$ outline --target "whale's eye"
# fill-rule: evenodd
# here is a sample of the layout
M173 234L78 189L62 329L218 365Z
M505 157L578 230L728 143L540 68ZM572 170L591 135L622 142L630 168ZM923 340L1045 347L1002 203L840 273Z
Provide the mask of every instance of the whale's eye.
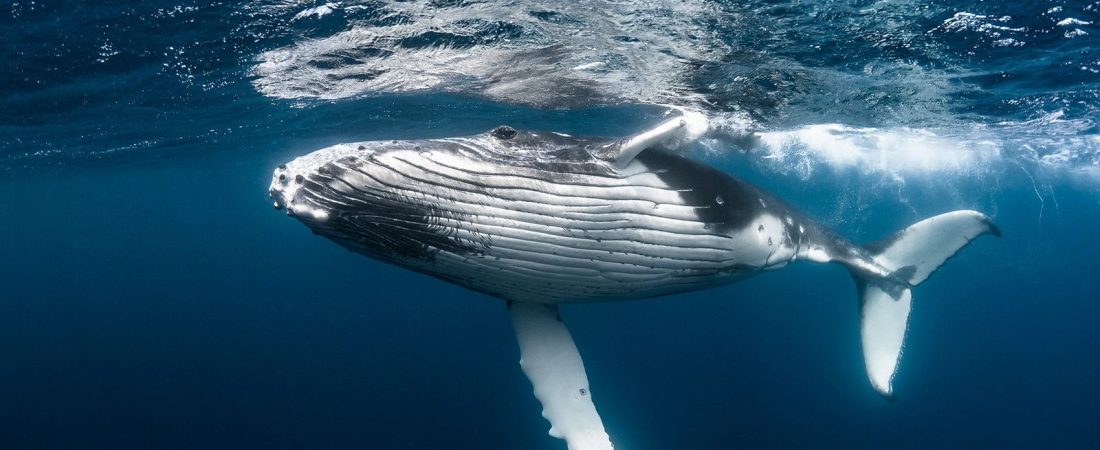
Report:
M506 140L513 138L517 134L517 130L511 127L507 126L499 126L491 131L490 134L494 137L499 139Z

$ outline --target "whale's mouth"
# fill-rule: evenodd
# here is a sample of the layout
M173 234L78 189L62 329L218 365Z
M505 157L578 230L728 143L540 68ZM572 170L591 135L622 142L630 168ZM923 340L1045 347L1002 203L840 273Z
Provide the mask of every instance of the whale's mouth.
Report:
M273 189L270 189L268 195L273 201L273 205L274 209L279 210L284 209L286 205L281 193Z

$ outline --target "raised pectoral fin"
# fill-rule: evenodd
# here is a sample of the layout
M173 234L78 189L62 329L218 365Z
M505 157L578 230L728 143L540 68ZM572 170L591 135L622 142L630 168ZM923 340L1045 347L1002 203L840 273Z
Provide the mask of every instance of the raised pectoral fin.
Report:
M684 111L682 115L665 121L651 128L607 146L601 157L617 168L621 169L625 167L644 150L655 147L674 149L686 146L694 142L707 132L710 127L708 119L703 114Z
M520 366L533 385L535 395L544 408L542 414L551 424L549 435L566 440L569 450L613 450L612 445L594 405L583 363L569 331L561 320L556 306L530 303L511 303L509 309L519 344L521 355Z

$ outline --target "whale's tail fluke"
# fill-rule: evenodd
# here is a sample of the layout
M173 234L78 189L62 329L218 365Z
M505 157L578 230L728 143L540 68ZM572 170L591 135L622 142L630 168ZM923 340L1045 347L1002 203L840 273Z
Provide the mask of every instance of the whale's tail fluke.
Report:
M849 266L858 288L861 316L861 341L866 368L870 382L879 393L890 398L892 394L892 382L901 354L907 328L912 299L911 289L924 281L947 260L974 239L984 234L1000 236L1000 232L989 217L975 211L954 211L923 220L900 231L886 239L864 247L873 262L891 274L885 277Z

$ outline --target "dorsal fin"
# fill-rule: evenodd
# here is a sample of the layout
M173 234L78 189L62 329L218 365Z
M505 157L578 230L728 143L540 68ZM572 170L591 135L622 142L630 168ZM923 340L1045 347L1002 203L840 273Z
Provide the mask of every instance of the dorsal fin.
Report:
M701 136L709 126L705 117L697 114L685 114L665 121L645 131L607 145L602 153L601 158L609 162L615 167L621 169L625 167L640 153L646 149L658 146L676 148L693 142Z

